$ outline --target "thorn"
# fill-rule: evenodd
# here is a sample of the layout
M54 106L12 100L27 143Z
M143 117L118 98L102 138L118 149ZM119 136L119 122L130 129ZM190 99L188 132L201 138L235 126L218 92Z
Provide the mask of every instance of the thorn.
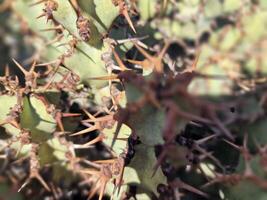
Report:
M82 109L89 118L90 119L96 120L95 116L93 115L85 109Z
M204 138L200 139L195 142L198 144L202 144L211 139L215 137L216 137L215 133L214 135L211 135Z
M90 146L103 140L104 138L105 137L101 134L99 134L96 138L84 144L80 145L75 145L75 149L77 149L90 148Z
M241 147L225 139L222 140L224 141L228 144L240 151L241 151Z
M36 174L35 177L44 187L46 190L50 192L51 191L49 187L44 180L39 174Z
M46 46L48 46L60 41L64 36L65 35L61 34L59 35L55 38L50 41L46 42Z
M108 181L103 180L105 181L101 181L103 182L101 185L100 193L99 196L99 200L102 200L105 190L107 182Z
M15 159L16 158L20 155L19 154L21 151L24 145L25 144L20 143L19 149L17 151L15 155Z
M55 118L56 121L59 128L61 132L65 132L64 127L62 121L62 113L60 111L56 111Z
M214 161L216 165L222 169L222 171L225 171L225 169L219 160L212 155L212 152L208 152L199 146L196 146L196 149L203 154L204 157L207 157Z
M116 162L116 159L109 159L107 160L100 160L94 161L94 163L107 164L114 163L115 160Z
M124 16L130 27L133 31L136 35L136 31L132 22L129 15L127 8L127 6L123 6L125 7L121 10L121 14Z
M13 61L16 65L22 72L25 76L29 73L16 61L16 60L12 58Z
M99 127L95 125L92 126L78 132L72 134L69 136L75 136L80 135L94 131L99 129Z
M135 60L127 59L127 61L133 64L141 66L143 65L144 61L139 61Z
M216 113L211 113L211 118L214 122L215 125L221 130L224 135L228 137L231 141L234 141L234 138L230 131L225 127L223 123L219 120L215 114Z
M135 42L133 42L134 45L144 57L151 61L153 60L153 56L152 56L149 54Z
M115 143L116 139L117 140L119 132L121 128L123 123L122 122L118 122L114 135L114 136L112 140L111 147L112 150L113 148L113 147Z
M165 54L170 44L170 42L166 42L163 48L160 53L155 56L152 56L149 54L135 42L133 42L135 46L139 51L148 61L144 60L142 64L144 68L145 64L146 65L152 66L157 72L162 73L163 69L163 65L162 61Z
M109 114L111 115L107 115L102 117L95 118L93 115L94 118L86 119L88 120L84 120L81 122L101 122L108 121L113 119L113 114Z
M59 25L54 27L43 29L38 30L42 32L51 31L58 31L62 29L61 25Z
M37 67L41 66L45 66L54 64L58 63L58 59L50 62L44 63L40 63L35 66L39 66Z
M88 198L88 199L92 199L95 194L96 194L97 190L99 190L100 186L99 184L95 184L91 187L93 188L90 192Z
M194 193L204 197L207 198L209 198L209 195L201 191L194 187L183 182L179 180L176 180L175 183L176 187L179 187L186 190Z
M127 68L123 63L116 51L112 48L112 51L116 61L118 64L121 70L123 71L127 70Z
M0 159L7 159L7 155L0 155Z
M100 175L100 171L94 170L90 169L92 170L88 169L85 169L87 170L79 170L80 173L88 174L93 175Z
M118 75L112 75L108 76L104 76L96 77L91 77L87 79L91 80L118 80Z
M39 19L46 16L46 13L45 12L36 17L36 19Z
M198 62L200 57L201 52L202 51L198 50L197 55L193 63L191 69L192 67L192 71L195 71L197 67Z
M22 185L18 190L18 192L22 192L20 191L29 183L30 179L29 177Z
M29 73L33 73L36 66L36 61L34 60L31 67L29 71Z
M79 113L62 113L62 117L77 117L82 115Z
M167 154L167 152L166 148L164 149L163 150L159 156L155 165L153 168L152 176L150 177L154 177L158 169L163 161Z
M8 65L6 65L5 68L5 75L3 76L8 77L10 76L10 70Z

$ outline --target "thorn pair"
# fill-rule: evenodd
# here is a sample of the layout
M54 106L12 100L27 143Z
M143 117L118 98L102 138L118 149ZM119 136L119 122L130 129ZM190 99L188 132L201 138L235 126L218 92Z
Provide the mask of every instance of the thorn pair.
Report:
M88 116L89 119L81 121L84 123L94 123L94 125L88 124L87 124L89 127L81 131L72 134L69 136L74 136L81 135L83 134L93 132L91 131L102 130L103 128L102 123L104 123L113 119L113 115L112 114L104 116L105 117L98 117L98 118L93 115L87 111L88 110L83 109L84 113Z
M128 60L130 63L135 64L140 66L144 69L152 69L159 73L162 73L163 71L163 58L170 44L169 42L166 43L161 51L157 54L153 56L151 55L141 47L135 42L133 42L135 47L136 47L141 54L145 57L145 60L141 61L132 60Z
M30 174L29 176L19 189L18 192L19 192L27 185L28 185L31 180L32 179L36 178L42 185L46 190L50 192L51 191L48 185L47 184L44 180L39 173L40 165L37 155L38 153L38 144L32 144L32 146L29 157L30 157Z
M13 61L16 65L21 71L24 75L25 79L25 82L26 88L35 89L37 86L37 79L39 76L39 74L34 71L36 66L36 61L33 62L31 66L29 71L25 70L23 66L18 63L15 59L12 59Z

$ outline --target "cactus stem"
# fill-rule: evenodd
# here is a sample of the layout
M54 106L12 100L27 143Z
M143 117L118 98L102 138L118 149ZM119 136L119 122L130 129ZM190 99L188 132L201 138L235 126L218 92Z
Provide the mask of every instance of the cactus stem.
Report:
M47 0L40 0L36 2L30 4L29 6L32 7L36 5L40 4L46 1Z

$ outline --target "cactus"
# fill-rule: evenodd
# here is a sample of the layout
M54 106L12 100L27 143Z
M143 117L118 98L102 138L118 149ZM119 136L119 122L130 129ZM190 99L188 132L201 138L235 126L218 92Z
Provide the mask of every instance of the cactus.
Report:
M7 28L0 38L11 50L19 53L10 56L10 60L5 67L0 55L0 63L2 75L0 79L0 124L1 128L0 151L1 170L0 193L8 193L14 189L21 193L10 197L15 199L32 198L41 199L46 198L55 199L92 198L96 196L100 200L107 196L116 199L249 199L255 196L259 199L266 199L265 133L266 129L266 65L264 57L266 50L266 32L264 28L267 19L266 4L262 1L215 0L163 1L149 0L140 1L132 0L20 0L7 1L3 0L0 5L1 16L8 15L7 20L0 19L0 24ZM14 38L17 45L8 45L8 37ZM22 171L23 175L17 176L16 171Z

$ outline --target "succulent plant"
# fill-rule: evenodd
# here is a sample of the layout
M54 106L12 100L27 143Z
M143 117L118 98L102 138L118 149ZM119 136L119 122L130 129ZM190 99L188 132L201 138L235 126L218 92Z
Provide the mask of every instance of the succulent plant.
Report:
M266 1L228 0L183 0L179 1L167 0L39 0L3 0L0 5L0 22L6 30L0 28L0 39L8 50L0 58L1 73L0 86L0 159L1 163L0 197L19 199L27 198L40 199L48 198L53 199L97 198L101 200L106 196L116 199L230 199L265 199L267 195L266 163L266 68L265 58L267 33L264 28L267 21ZM15 189L19 194L8 196Z

